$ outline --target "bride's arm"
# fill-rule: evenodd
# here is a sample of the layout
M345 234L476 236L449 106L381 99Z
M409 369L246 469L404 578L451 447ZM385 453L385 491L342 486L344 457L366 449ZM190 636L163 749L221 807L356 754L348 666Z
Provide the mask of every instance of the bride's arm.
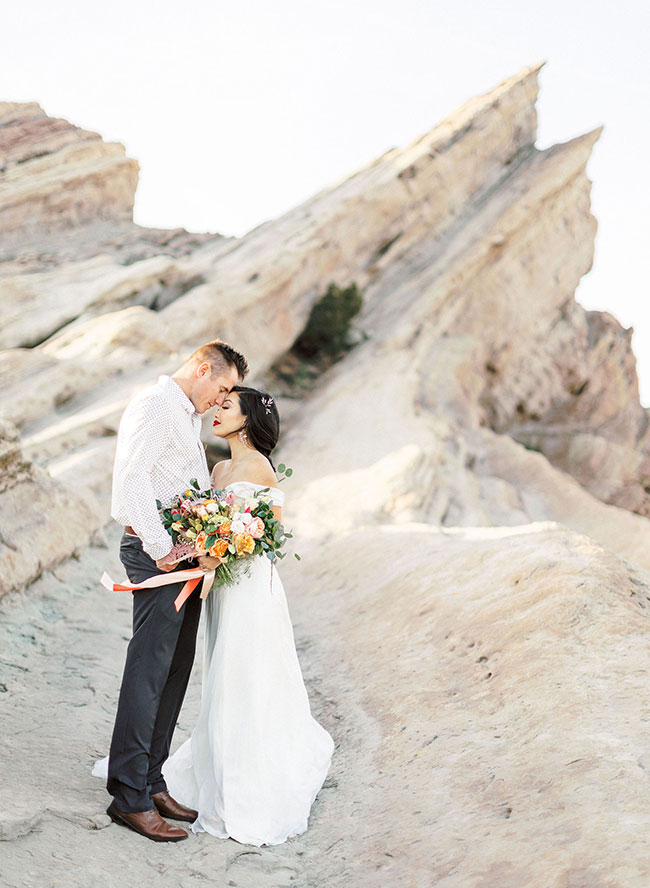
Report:
M218 467L226 460L222 460L215 463L212 469L210 477L211 486L216 489L219 489L220 485L217 481L218 471Z

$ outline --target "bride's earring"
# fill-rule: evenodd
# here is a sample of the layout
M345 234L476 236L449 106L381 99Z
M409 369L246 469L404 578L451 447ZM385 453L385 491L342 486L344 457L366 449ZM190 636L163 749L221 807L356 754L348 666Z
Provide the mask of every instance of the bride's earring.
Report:
M239 435L238 434L240 441L241 439L242 444L247 445L248 441L248 438L245 430L240 430Z

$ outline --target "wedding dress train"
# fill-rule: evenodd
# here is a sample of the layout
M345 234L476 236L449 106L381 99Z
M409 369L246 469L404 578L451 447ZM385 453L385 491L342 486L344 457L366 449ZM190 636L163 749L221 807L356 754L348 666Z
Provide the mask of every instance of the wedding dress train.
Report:
M192 734L167 760L161 769L171 795L182 804L199 811L191 830L254 845L278 844L307 830L310 808L328 773L334 748L332 737L312 716L297 654L286 598L279 572L265 556L250 560L248 572L242 572L232 585L213 589L204 603L205 632L200 713ZM249 496L264 486L241 480L226 486L239 496ZM95 763L92 774L106 777L108 757ZM284 492L272 487L269 494L274 505L283 505Z

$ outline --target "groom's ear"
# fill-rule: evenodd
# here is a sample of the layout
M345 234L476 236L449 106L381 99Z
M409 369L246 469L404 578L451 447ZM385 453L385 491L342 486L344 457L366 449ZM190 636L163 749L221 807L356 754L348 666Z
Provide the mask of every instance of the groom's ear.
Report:
M203 376L210 373L212 368L209 362L205 361L197 365L196 372L198 376Z

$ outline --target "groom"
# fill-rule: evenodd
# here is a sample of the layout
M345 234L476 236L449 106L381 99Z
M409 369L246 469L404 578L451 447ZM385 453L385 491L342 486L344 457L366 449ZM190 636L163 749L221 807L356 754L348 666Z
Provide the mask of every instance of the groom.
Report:
M234 385L243 380L249 370L245 357L219 339L198 348L172 376L161 375L156 383L138 394L128 404L120 421L114 465L111 516L126 527L120 543L120 559L131 582L138 583L163 571L185 569L197 562L160 563L172 548L172 540L160 521L156 500L166 505L196 478L202 490L210 487L210 477L201 436L201 414L217 405L221 405ZM177 803L169 794L162 772L192 668L201 604L197 587L177 613L173 602L183 586L181 582L133 592L133 635L128 646L109 758L107 789L114 799L106 811L112 819L155 841L178 841L188 837L187 831L167 823L161 815L193 823L198 813Z

